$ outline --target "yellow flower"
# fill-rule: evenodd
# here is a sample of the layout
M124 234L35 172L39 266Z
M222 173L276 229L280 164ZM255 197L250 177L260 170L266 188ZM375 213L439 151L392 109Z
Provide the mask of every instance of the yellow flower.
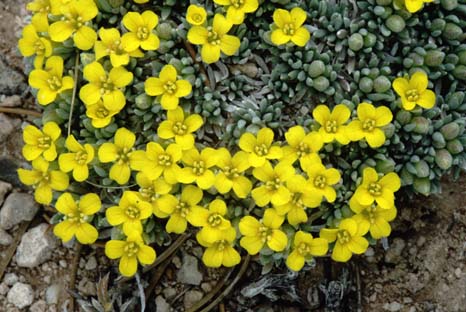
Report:
M369 245L368 241L363 237L368 231L368 224L364 222L360 223L350 217L341 221L337 229L331 229L323 228L320 232L320 237L324 238L330 243L336 241L332 253L331 258L336 261L341 262L347 262L352 256L352 254L361 254L365 252Z
M306 28L302 26L306 20L307 16L305 11L298 7L296 7L289 11L281 9L275 9L273 16L274 24L272 28L271 39L274 44L278 45L282 45L287 43L291 41L295 44L299 46L304 47L310 38L310 33Z
M434 106L436 101L436 97L435 93L431 90L427 90L428 82L428 78L425 72L419 71L413 74L410 79L404 78L399 77L394 80L392 85L397 94L401 97L402 105L403 109L410 111L414 109L416 105L418 105L426 109L430 109Z
M190 115L185 118L184 113L181 107L178 107L175 109L167 112L167 120L164 121L159 125L157 133L160 138L165 139L169 139L174 138L176 143L184 150L188 150L194 147L194 137L192 133L199 129L203 123L202 117L196 114Z
M101 202L99 196L93 193L87 194L81 197L77 204L76 202L70 193L64 193L57 200L55 207L60 213L64 215L63 221L54 226L54 234L63 240L63 242L68 242L75 236L78 241L82 244L92 244L98 239L98 232L95 227L89 223L92 219L94 214L100 210L101 206Z
M353 141L358 141L365 138L371 148L376 148L382 146L385 142L385 132L380 128L390 123L393 117L392 113L388 107L383 106L375 108L372 104L366 103L360 103L357 108L358 120L353 120L347 127L347 136Z
M51 14L53 15L57 15L57 16L62 14L62 9L63 7L68 5L71 2L76 0L50 0L51 8Z
M161 96L160 102L163 109L168 110L172 110L178 107L179 102L179 98L184 97L190 94L192 90L192 87L189 81L185 80L177 80L177 73L176 68L172 65L165 65L162 69L160 73L159 78L149 77L145 82L145 91L148 95L153 96Z
M233 248L236 235L236 231L232 226L222 232L221 238L215 241L211 242L204 241L200 236L200 233L197 234L197 240L202 246L207 247L203 255L202 260L205 265L209 267L219 268L222 265L226 267L232 267L240 263L241 258L238 252Z
M103 100L103 104L108 110L117 111L121 110L125 106L126 102L125 96L121 90L129 84L130 84L133 79L133 74L122 67L115 67L111 69L108 76L100 62L92 62L84 67L83 75L85 79L89 81L89 83L83 86L80 90L79 96L86 105L92 105L97 103L101 99Z
M55 142L59 138L61 134L61 130L55 122L47 122L44 126L42 131L35 127L31 125L26 126L23 132L23 139L25 143L22 150L22 153L26 160L31 161L38 158L38 157L43 156L45 160L52 161L56 159L57 155Z
M39 89L37 96L39 104L44 105L50 104L56 99L57 95L66 90L73 89L74 85L74 79L70 76L63 77L63 59L58 56L53 56L47 59L45 69L36 69L31 72L29 76L29 84L34 88Z
M97 35L94 29L87 25L98 15L98 9L94 1L95 0L75 0L69 2L66 6L61 6L60 11L63 16L62 19L50 25L49 30L49 34L52 40L58 42L63 42L69 38L72 37L77 48L83 50L88 50L92 48L97 39Z
M140 4L146 3L150 1L148 0L134 0L135 3Z
M18 169L18 175L20 180L23 184L31 186L35 189L34 196L36 201L41 204L47 205L51 203L52 199L52 190L64 191L68 188L69 182L69 178L67 174L57 170L49 170L49 163L42 158L38 158L32 161L32 170Z
M317 155L313 160L307 161L303 165L303 170L307 173L309 182L307 188L308 191L312 194L312 198L314 199L312 204L309 202L311 208L319 206L322 201L322 198L325 197L328 203L334 202L336 198L336 190L331 186L338 183L341 177L339 171L333 168L327 169L321 162L320 158Z
M212 26L207 27L201 26L194 26L190 28L187 35L188 41L197 45L202 45L201 52L201 56L203 61L209 64L213 63L219 60L221 52L229 56L234 55L240 46L240 41L238 37L227 34L234 25L221 14L215 14Z
M322 256L326 254L328 250L328 240L321 238L313 238L311 234L301 231L297 231L294 237L293 246L293 250L289 255L286 260L286 264L290 269L294 271L298 271L302 269L306 261L311 260L315 256Z
M189 24L197 26L202 25L206 21L207 13L203 7L192 4L187 9L186 19Z
M434 1L432 0L404 0L404 3L406 8L410 13L414 13L422 9L424 3L428 3Z
M18 47L22 55L26 57L30 57L35 55L34 62L34 67L38 69L42 68L45 58L50 57L53 51L51 42L47 38L39 36L34 25L28 25L23 28L22 36L18 43Z
M145 172L148 177L153 181L163 175L166 182L170 184L176 184L182 169L177 165L182 156L182 149L176 144L170 144L165 150L160 144L153 142L149 142L146 146L146 152L142 151L134 151L133 156L142 160L132 167L136 170Z
M263 207L271 202L275 206L283 205L289 202L291 198L291 194L286 185L287 181L295 175L295 169L288 163L281 162L273 168L269 162L267 162L261 167L254 168L253 173L254 177L264 183L252 190L251 195L257 205Z
M112 117L117 114L121 111L120 109L110 108L105 107L102 100L100 100L96 103L91 105L86 105L86 116L91 119L91 123L94 128L102 128L108 126L112 120Z
M141 14L136 12L127 12L123 18L123 24L129 31L122 36L122 43L126 50L129 52L133 51L140 47L145 50L154 50L158 49L160 42L159 38L152 32L158 23L158 16L154 12L147 10Z
M136 231L142 233L143 229L141 221L150 217L153 211L151 204L141 199L138 192L130 191L124 191L118 205L111 207L106 210L106 217L109 224L115 226L123 224L123 232Z
M258 0L213 0L217 4L227 6L227 13L226 18L231 22L236 25L242 24L244 20L246 13L251 13L257 10L259 5Z
M33 12L32 23L36 28L37 32L47 32L49 27L48 16L51 12L52 7L50 0L33 0L27 4L27 9Z
M394 206L388 209L384 209L374 203L370 205L361 205L352 197L349 203L351 210L357 214L351 217L359 223L364 222L369 223L369 231L371 235L374 239L379 239L383 237L388 237L391 232L391 228L389 222L395 219L397 212L396 208Z
M168 194L161 196L158 203L160 210L170 216L170 217L166 225L166 231L169 233L173 233L180 234L186 231L187 225L187 221L191 222L195 216L195 213L203 208L197 205L201 200L203 196L202 190L191 185L189 185L183 188L180 199L170 194Z
M283 156L283 152L279 146L272 146L274 135L273 131L268 128L261 128L257 134L257 138L252 134L247 132L243 134L240 138L238 145L242 150L248 153L248 160L251 166L256 167L262 166L266 163L268 159L279 159Z
M252 183L248 178L244 176L244 172L250 167L248 160L248 156L245 152L241 151L238 152L232 157L229 151L225 148L220 148L217 152L218 159L217 166L220 170L216 176L214 184L219 193L224 194L228 193L233 189L234 193L240 198L246 198L252 189Z
M371 205L374 201L384 209L389 209L394 207L394 192L398 191L401 185L400 179L396 173L392 172L387 174L379 179L378 173L372 168L365 168L363 172L363 179L361 185L356 190L353 196L356 201L361 205L367 206Z
M335 140L344 145L349 143L349 139L347 136L347 130L345 124L350 117L351 113L349 109L344 104L340 104L335 106L331 113L329 107L325 105L319 105L314 109L312 114L314 118L321 126L318 133L320 134L322 138L324 143L329 143Z
M274 209L266 209L263 217L260 222L252 216L246 216L241 219L239 223L239 230L243 236L240 241L240 245L247 250L250 255L255 255L262 249L265 244L274 251L279 252L285 249L288 242L288 239L286 235L280 228L284 220L283 216L278 215Z
M121 185L128 183L131 173L131 169L137 160L133 156L133 147L136 139L135 134L125 128L121 128L116 131L114 138L114 143L105 143L100 146L98 152L98 157L101 163L105 163L114 162L114 163L110 170L109 177Z
M75 139L73 135L70 135L66 140L65 144L67 148L71 153L64 153L59 156L59 162L60 170L66 173L72 171L73 177L76 181L81 182L87 179L89 175L89 171L88 166L90 162L94 159L95 152L93 147L89 144L82 145Z
M226 220L225 216L227 212L227 207L225 202L219 199L214 199L209 205L208 209L203 208L195 209L194 210L191 220L191 224L198 227L202 227L197 236L201 240L208 243L213 243L217 241L222 240L222 236L224 231L231 227L230 221Z
M178 181L182 183L189 184L196 182L197 186L204 190L208 189L214 184L215 180L215 176L211 168L216 165L217 161L217 150L210 148L205 148L199 153L198 149L193 148L193 149L188 150L183 153L182 160L185 165L180 174Z
M130 62L130 57L141 57L145 55L138 49L128 52L122 42L119 31L115 28L105 29L106 28L101 28L98 33L101 41L96 41L94 46L95 56L95 60L97 61L106 56L110 56L110 60L113 67L117 67L126 65Z
M304 128L300 126L294 126L288 130L285 134L286 141L288 142L289 146L282 147L284 155L282 161L288 161L294 163L298 158L302 163L302 160L309 158L313 154L317 154L323 146L323 141L319 134L315 132L313 132L306 134Z
M307 222L308 218L306 211L306 208L314 205L315 201L315 195L308 190L310 189L306 188L307 183L308 184L304 177L300 175L294 175L288 180L286 184L287 188L291 194L290 197L291 198L289 202L283 205L278 205L274 207L278 214L283 215L287 214L287 220L291 225L295 226L301 223Z
M154 215L160 218L165 218L170 215L161 211L158 205L158 200L160 196L168 193L172 190L172 185L168 184L163 178L152 180L143 172L139 172L136 176L136 181L139 186L139 193L141 197L144 201L149 202L152 206L153 211Z
M119 271L123 276L130 277L134 275L137 270L138 262L144 265L149 265L155 262L156 256L154 249L144 243L140 233L136 231L124 233L128 236L125 241L117 240L111 240L106 243L105 248L105 253L108 258L112 259L116 259L120 258L119 265Z

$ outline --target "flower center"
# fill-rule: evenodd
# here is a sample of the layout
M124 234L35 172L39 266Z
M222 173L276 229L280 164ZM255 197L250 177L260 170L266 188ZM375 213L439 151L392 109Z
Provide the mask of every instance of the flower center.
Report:
M237 168L232 168L234 167L225 166L222 171L226 176L229 180L239 177L239 173Z
M180 201L175 208L175 211L179 214L184 218L186 218L190 210L189 211L189 207L187 203L183 202Z
M362 125L362 129L367 132L372 132L375 128L376 123L374 119L367 119L363 121Z
M100 91L101 95L108 94L109 94L113 91L118 89L113 83L111 79L104 76L103 75L100 79L102 82Z
M149 38L150 33L148 28L144 26L139 26L137 30L137 34L136 35L139 40L145 40Z
M87 223L90 219L90 217L82 213L79 210L68 214L64 216L64 220L68 221L72 223L81 223L79 224Z
M172 165L172 159L170 155L168 154L162 154L158 156L158 164L162 166L168 167Z
M291 202L294 206L304 209L305 207L303 201L301 199L302 194L300 193L292 193Z
M322 189L326 187L327 185L326 181L326 177L322 175L319 175L315 177L313 182L315 187L318 188Z
M76 15L71 14L67 13L69 14L65 14L62 18L66 23L71 24L73 29L76 30L80 29L81 27L85 25L85 23L82 17L78 15L74 16Z
M338 241L342 244L345 244L349 242L351 240L351 236L347 230L341 230L337 233L337 237Z
M336 121L334 120L328 120L325 124L324 128L327 133L336 133L338 129L338 126Z
M224 240L219 240L221 241L216 242L216 250L221 251L222 251L229 245L228 241Z
M371 207L366 210L366 214L369 221L371 225L374 225L376 221L377 215L377 209L375 204L374 203Z
M244 0L230 0L231 5L237 9L243 6L244 2Z
M127 163L129 160L129 155L131 150L126 147L119 151L116 161L120 165Z
M134 220L138 220L140 216L140 210L136 207L129 205L125 210L125 215L129 218Z
M39 39L34 42L34 49L36 53L36 55L43 55L45 52L45 47L43 43L40 39Z
M209 27L207 28L208 32L208 35L207 40L210 44L215 45L220 45L221 43L221 36L216 33L212 28L213 27Z
M157 197L153 188L153 187L142 188L142 186L139 190L139 192L144 199L151 202L158 198Z
M275 177L275 178L266 182L265 185L268 190L277 190L282 186L282 182L279 177Z
M76 162L80 165L84 165L86 163L88 156L86 152L84 151L78 151L77 153L76 151L75 158Z
M310 153L311 151L310 147L305 143L304 142L300 142L297 148L297 153L298 157L301 157L306 155Z
M262 242L265 242L263 243L270 241L272 237L272 229L269 228L263 225L262 224L259 228L259 235L261 238Z
M57 91L62 87L62 83L60 78L54 75L47 79L47 83L49 87L52 91Z
M254 148L254 152L259 156L264 156L268 154L268 147L264 144L259 144L261 145L256 145Z
M164 89L168 94L173 95L177 90L177 88L175 82L170 81L166 81L164 85Z
M294 24L290 23L288 23L284 25L282 30L285 34L285 35L289 36L293 36L295 33L295 28Z
M102 119L108 117L109 113L109 111L103 106L99 107L96 111L96 115L97 117Z
M194 161L192 171L194 174L199 176L203 174L204 174L205 170L206 170L205 166L205 162L201 160L197 161Z
M173 132L177 135L185 135L187 132L187 126L181 122L180 123L179 121L175 123L172 128Z
M369 184L368 188L368 192L373 196L380 196L382 192L382 188L381 185L375 182L373 182Z
M208 218L208 223L211 227L215 227L220 226L223 220L223 218L220 214L216 213L212 213Z
M203 20L203 16L200 14L198 13L196 13L191 16L194 22L195 21L197 23L201 23Z
M420 94L419 96L419 91L416 89L410 89L405 92L405 95L409 102L414 102L418 101Z
M305 257L306 256L310 253L310 249L309 245L304 242L302 242L298 245L297 250L300 255Z
M52 141L52 140L49 136L45 135L39 138L38 139L38 147L45 150L50 148Z
M139 246L134 242L127 242L125 246L124 247L124 253L127 257L131 257L136 256L139 250Z

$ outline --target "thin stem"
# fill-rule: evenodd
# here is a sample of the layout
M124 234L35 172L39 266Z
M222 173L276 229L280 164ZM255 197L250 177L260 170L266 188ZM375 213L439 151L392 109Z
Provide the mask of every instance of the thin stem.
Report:
M35 111L26 109L18 108L0 107L0 113L5 113L21 115L29 115L35 117L40 117L43 115L39 112Z
M69 116L67 133L69 137L71 133L71 128L72 118L76 96L78 84L79 64L79 55L80 57L79 51L76 55L74 73L74 84L71 102Z

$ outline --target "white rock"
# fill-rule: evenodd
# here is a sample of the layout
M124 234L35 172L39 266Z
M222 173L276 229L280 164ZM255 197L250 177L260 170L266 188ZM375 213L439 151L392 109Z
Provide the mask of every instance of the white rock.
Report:
M31 305L33 301L34 297L34 294L31 286L27 284L21 283L16 283L9 291L7 295L7 300L18 308L21 309Z
M12 95L14 96L9 96L5 98L1 103L0 101L0 107L16 107L21 106L21 97L18 95Z
M18 266L31 268L41 264L49 259L52 255L53 249L59 244L52 231L47 230L50 225L43 223L31 229L23 235L21 242L17 248L16 257L16 262Z
M13 238L4 230L0 228L0 245L6 246L9 245L13 242Z
M95 257L94 256L90 256L88 260L85 265L85 269L89 271L95 270L97 267L97 261Z
M0 208L4 200L4 198L7 192L9 192L12 188L11 184L1 181L0 182Z
M395 301L388 304L387 302L383 307L384 309L391 312L396 312L401 310L402 309L402 305L399 303Z
M57 304L58 302L61 290L61 286L58 284L53 284L47 288L45 295L45 297L47 304L51 305L52 304Z
M0 283L0 296L4 296L8 293L9 289L9 287L5 284L7 283Z
M193 290L186 292L186 294L184 295L184 299L183 301L185 309L192 307L192 306L203 298L203 293L199 291L195 290Z
M203 277L201 273L198 268L198 262L197 258L187 254L184 254L182 265L180 269L177 273L177 278L178 282L186 284L195 285L200 285Z
M170 306L165 299L161 296L157 296L155 300L156 306L156 312L169 312L170 310Z
M23 221L29 221L33 219L39 208L39 206L34 200L33 196L29 194L21 193L12 193L7 197L3 206L0 212L0 227L6 230L10 229L16 225Z
M3 281L6 285L11 286L15 284L19 281L19 277L14 273L8 273L4 275Z

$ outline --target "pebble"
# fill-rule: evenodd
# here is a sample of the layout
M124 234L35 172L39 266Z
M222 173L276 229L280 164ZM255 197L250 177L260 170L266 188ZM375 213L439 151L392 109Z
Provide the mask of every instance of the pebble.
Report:
M96 291L96 284L84 278L79 283L77 288L80 293L81 294L85 296L95 296L97 292Z
M21 283L16 283L9 291L7 295L7 300L12 304L18 308L21 309L31 305L33 302L34 297L34 293L31 286L27 284Z
M9 290L9 287L5 284L7 283L0 283L0 296L3 296L7 294Z
M62 287L58 284L53 284L47 288L45 295L45 297L47 304L51 305L52 304L57 304L58 302L61 290Z
M51 311L51 309L47 310L47 305L45 301L43 300L38 300L30 307L29 312L38 312Z
M402 305L399 303L395 301L388 304L387 302L383 307L384 309L391 312L396 312L401 310L402 309Z
M65 268L69 267L68 266L68 262L66 260L62 259L58 261L60 262L59 263L60 267Z
M12 193L7 197L1 210L0 211L0 227L6 230L10 229L23 221L29 221L33 219L39 208L39 206L34 200L33 196L29 194L23 193Z
M19 277L14 273L8 273L4 275L3 281L6 285L11 286L15 284L19 281Z
M212 285L209 283L207 282L205 282L201 284L201 289L206 293L210 292L212 289Z
M183 257L182 265L180 269L177 273L177 281L184 284L194 285L199 286L202 281L203 276L201 272L199 271L198 266L198 260L197 258L187 254L186 253Z
M85 269L89 271L95 270L97 267L97 261L95 257L96 256L90 256L88 260L85 265Z
M48 230L49 224L43 223L27 231L23 236L16 252L16 262L18 266L32 268L45 262L52 256L53 251L57 245L57 240L54 235L53 232Z
M162 293L165 298L170 299L176 296L177 292L176 289L172 288L173 287L170 287L163 289Z
M10 134L13 132L14 128L14 126L10 119L4 114L1 114L0 112L0 142L5 142Z
M462 271L461 268L456 268L454 272L454 273L456 277L456 278L460 279L462 275Z
M181 259L177 256L175 256L172 260L172 262L178 270L181 267L182 263L181 264Z
M0 208L3 203L5 195L9 192L12 188L11 184L1 181L0 182Z
M401 256L402 252L406 245L405 241L403 239L399 238L395 238L392 243L390 247L387 251L385 255L385 262L388 263L396 264L401 260Z
M203 298L203 293L197 290L189 290L191 291L186 292L183 300L184 308L187 309L191 307Z
M1 103L0 101L0 107L16 107L21 106L21 97L18 95L7 96Z
M169 312L170 310L170 306L165 299L161 296L157 296L155 300L156 306L156 312Z
M0 245L6 246L11 244L13 241L13 239L11 235L10 235L4 230L0 228Z

